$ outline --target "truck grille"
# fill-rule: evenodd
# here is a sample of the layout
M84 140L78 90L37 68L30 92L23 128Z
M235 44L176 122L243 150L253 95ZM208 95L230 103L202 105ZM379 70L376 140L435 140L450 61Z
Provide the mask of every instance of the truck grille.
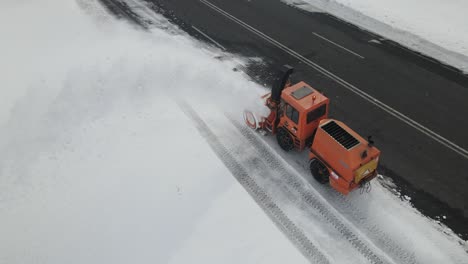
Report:
M360 142L340 126L334 121L331 121L321 127L322 129L348 150L353 147L360 143Z

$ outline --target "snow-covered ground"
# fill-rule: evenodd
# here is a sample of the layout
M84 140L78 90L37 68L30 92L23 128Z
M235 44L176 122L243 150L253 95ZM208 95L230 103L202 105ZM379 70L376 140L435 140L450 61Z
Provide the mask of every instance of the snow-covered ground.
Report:
M380 0L280 0L312 12L319 12L324 11L384 37L398 42L403 45L467 72L468 72L468 1L460 0L396 0L392 1Z
M72 1L51 0L2 3L0 9L2 40L0 44L1 69L0 192L0 263L249 263L308 263L303 256L273 224L219 160L170 96L170 92L184 91L196 98L196 92L208 92L215 84L220 93L251 88L253 84L233 74L231 65L222 63L212 58L207 50L201 51L192 40L156 30L152 35L135 31L129 26L111 19L91 17L99 10L82 10Z
M355 193L345 198L330 189L315 183L303 168L304 155L283 155L271 139L265 139L236 127L223 113L226 108L238 115L264 91L239 72L231 71L236 62L214 59L222 52L211 49L183 34L175 34L156 28L148 32L141 32L124 23L115 20L93 1L27 0L2 2L0 6L0 58L0 69L4 74L0 83L0 263L304 263L308 261L293 245L309 241L331 263L367 263L376 255L390 263L406 262L417 263L466 263L468 258L462 241L449 230L422 216L407 203L401 201L375 181L373 191L365 196ZM236 181L232 170L208 142L194 120L175 103L182 99L191 104L212 130L218 141L276 204L270 207L279 209L294 223L292 227L308 239L291 243L274 217L263 212L258 199Z

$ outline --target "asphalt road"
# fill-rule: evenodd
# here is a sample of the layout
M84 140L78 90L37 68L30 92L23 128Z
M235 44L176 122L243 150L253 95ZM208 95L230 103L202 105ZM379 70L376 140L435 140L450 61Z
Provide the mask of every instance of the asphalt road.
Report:
M288 63L296 68L295 80L303 80L322 91L331 99L331 116L343 121L363 135L371 135L382 152L380 172L393 179L402 195L408 195L415 207L428 216L440 220L466 239L468 235L468 150L468 77L453 69L382 38L326 14L305 12L273 0L146 0L154 10L163 14L190 34L213 45L221 47L232 53L263 58L267 65L250 68L250 74L260 82L269 85L274 67ZM114 8L110 10L137 23L139 19L127 12L123 14ZM109 7L109 0L101 1Z

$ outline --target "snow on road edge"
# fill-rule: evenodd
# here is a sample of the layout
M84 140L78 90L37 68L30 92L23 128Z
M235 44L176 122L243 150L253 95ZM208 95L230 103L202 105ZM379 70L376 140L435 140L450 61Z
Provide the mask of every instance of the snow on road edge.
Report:
M399 43L408 48L433 58L443 63L455 67L468 74L468 19L466 19L466 11L468 7L468 2L463 2L452 0L450 4L445 1L434 1L417 3L413 1L409 3L403 0L393 1L373 1L361 0L357 1L339 0L280 0L286 3L310 12L326 12L369 31ZM446 11L440 14L438 10Z

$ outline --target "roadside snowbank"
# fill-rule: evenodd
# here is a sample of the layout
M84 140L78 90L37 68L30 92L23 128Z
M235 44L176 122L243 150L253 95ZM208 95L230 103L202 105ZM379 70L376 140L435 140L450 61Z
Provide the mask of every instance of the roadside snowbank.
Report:
M240 91L257 86L232 71L233 63L217 61L208 50L200 48L200 44L184 36L174 36L158 29L150 34L136 31L124 23L102 17L94 21L72 1L48 0L1 3L0 11L0 30L2 34L0 45L0 66L3 76L0 85L0 234L0 263L184 263L188 261L196 263L306 263L305 259L273 224L230 174L171 98L171 93L181 93L187 99L196 98L199 92L222 104L241 104L249 99Z
M401 0L389 1L379 0L281 0L287 3L312 12L318 12L322 10L370 31L397 42L413 50L417 51L462 70L468 73L468 20L467 16L468 2L461 0L450 0L446 1L434 0L413 0L409 1Z

